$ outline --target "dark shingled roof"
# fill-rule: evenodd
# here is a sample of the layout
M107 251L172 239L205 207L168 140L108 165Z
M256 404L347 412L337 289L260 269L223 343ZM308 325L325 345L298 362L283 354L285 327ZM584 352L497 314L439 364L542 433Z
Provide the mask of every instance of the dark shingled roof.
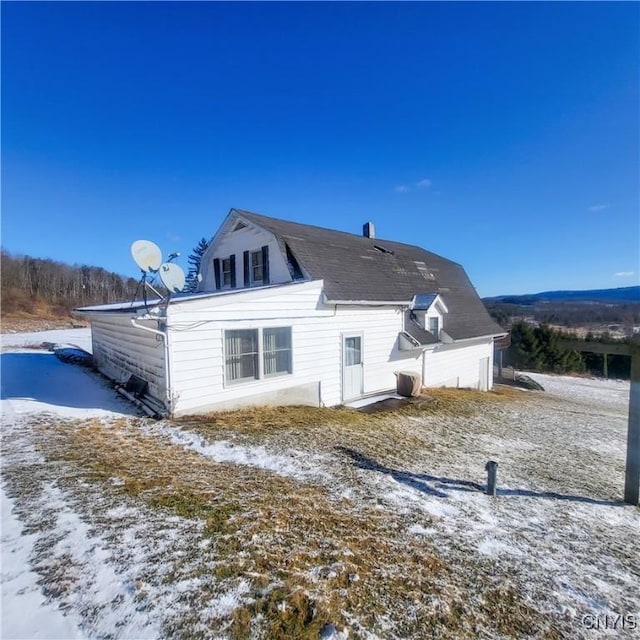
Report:
M381 239L362 236L273 218L237 209L231 211L275 234L284 257L288 248L311 279L323 279L325 294L329 300L409 303L416 294L439 293L450 311L444 317L443 328L454 340L505 333L503 329L491 319L462 266L419 247Z
M430 344L434 344L438 342L438 339L430 332L424 329L416 322L410 319L410 312L406 312L405 331L422 345Z

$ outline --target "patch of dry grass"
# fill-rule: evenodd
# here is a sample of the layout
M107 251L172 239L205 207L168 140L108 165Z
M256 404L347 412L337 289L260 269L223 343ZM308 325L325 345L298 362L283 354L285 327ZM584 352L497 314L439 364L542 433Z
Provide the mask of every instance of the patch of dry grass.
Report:
M524 393L506 386L499 386L489 392L484 392L468 389L434 388L424 389L424 395L433 402L422 402L407 405L389 412L368 414L346 407L325 408L305 406L273 406L257 407L225 412L214 412L201 415L180 417L174 420L175 424L184 428L210 434L225 434L231 432L238 434L262 435L291 430L295 431L318 428L328 425L356 428L367 428L376 426L386 422L390 416L432 414L462 416L471 415L488 406L506 402L523 400Z
M342 499L322 485L301 482L247 466L218 463L160 437L145 435L139 428L141 421L123 420L107 424L95 420L41 425L41 454L76 478L99 484L104 492L120 493L149 507L204 523L202 535L212 541L213 557L194 547L195 572L210 572L222 585L244 579L251 583L251 593L227 620L209 622L213 633L227 632L234 637L316 638L326 624L406 637L471 638L495 628L506 636L519 637L522 633L546 635L549 624L521 599L515 587L503 598L495 585L491 566L480 567L470 559L453 564L440 557L428 540L409 537L402 516L380 508L378 504ZM179 420L178 425L214 438L231 435L263 441L307 442L312 451L348 445L386 460L395 458L398 450L430 447L430 436L413 423L411 410L390 414L366 415L351 410L283 407L255 409ZM483 394L469 391L431 390L437 402L423 405L419 411L460 414L512 399L511 393ZM179 623L173 622L167 633L175 637L195 637L198 623L196 612ZM347 476L354 470L351 461L335 456Z
M491 391L485 392L473 389L437 388L426 389L426 393L433 398L433 402L420 407L416 413L427 415L434 415L452 417L469 417L492 408L515 402L520 402L526 399L526 394L519 390L505 386L496 386ZM411 414L411 406L406 409Z
M437 451L443 442L467 438L466 429L456 432L456 427L474 418L485 416L514 404L529 401L528 394L508 387L500 387L489 393L472 390L438 388L425 391L430 401L412 404L387 412L369 414L346 408L320 408L300 406L282 407L263 407L180 418L172 422L175 426L200 435L208 442L223 439L247 445L262 445L274 450L290 449L334 456L337 450L352 449L384 465L395 467L410 467L417 463L424 454ZM481 431L482 425L474 423L474 430ZM347 470L352 482L358 479ZM461 446L472 446L461 441Z
M356 427L363 427L374 423L376 418L345 407L327 408L304 406L268 406L257 407L225 412L216 412L203 415L182 417L175 420L176 424L185 428L201 430L211 434L218 432L225 433L232 431L237 434L263 435L286 430L295 430L306 429L328 424Z

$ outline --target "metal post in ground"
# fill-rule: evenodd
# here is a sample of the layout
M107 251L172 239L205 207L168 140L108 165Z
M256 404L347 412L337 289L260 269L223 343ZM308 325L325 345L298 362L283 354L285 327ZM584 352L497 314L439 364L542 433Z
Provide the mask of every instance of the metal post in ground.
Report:
M497 471L498 463L490 460L486 463L485 468L488 474L487 483L487 495L496 496L497 475Z

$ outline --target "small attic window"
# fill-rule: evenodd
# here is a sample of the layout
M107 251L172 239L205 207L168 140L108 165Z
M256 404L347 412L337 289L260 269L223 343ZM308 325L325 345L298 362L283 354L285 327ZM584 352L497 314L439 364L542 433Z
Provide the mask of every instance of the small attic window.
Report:
M242 229L247 227L247 226L244 222L240 221L238 221L236 225L234 227L232 231L238 231Z
M374 249L384 254L388 254L393 255L395 251L386 248L379 245L374 245Z

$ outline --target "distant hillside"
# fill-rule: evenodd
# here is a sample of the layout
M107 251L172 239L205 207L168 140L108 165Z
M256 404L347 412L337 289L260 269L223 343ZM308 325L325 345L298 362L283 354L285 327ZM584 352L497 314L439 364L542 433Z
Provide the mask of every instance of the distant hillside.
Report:
M640 285L613 289L577 291L551 291L525 295L506 295L482 299L491 316L502 326L507 329L515 322L524 319L531 322L551 325L585 331L591 331L599 335L606 333L619 336L629 336L636 332L640 322Z
M497 302L520 305L531 305L543 302L557 302L614 303L640 303L640 286L621 287L622 288L575 291L547 291L534 294L514 295L506 295L483 298L486 303Z
M33 327L37 329L39 320L70 322L72 308L90 304L114 302L133 298L137 288L137 281L105 270L101 268L87 265L70 265L52 260L20 255L13 255L3 249L0 253L0 281L2 330L29 330Z

